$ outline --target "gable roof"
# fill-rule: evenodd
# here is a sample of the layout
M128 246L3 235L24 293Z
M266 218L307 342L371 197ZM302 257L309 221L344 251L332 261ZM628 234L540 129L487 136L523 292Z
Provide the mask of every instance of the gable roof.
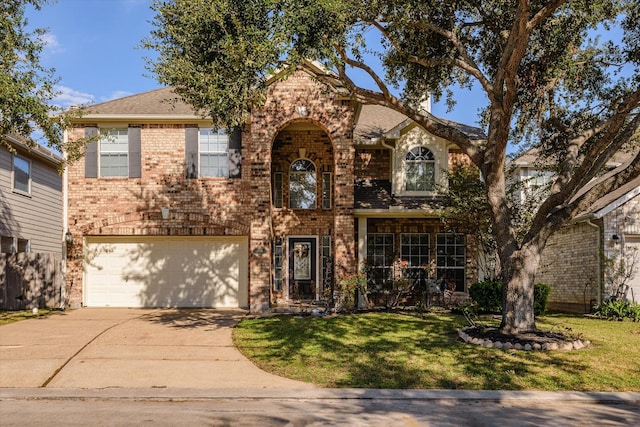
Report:
M634 179L602 197L594 202L587 210L577 215L573 221L581 221L591 217L600 218L623 204L640 193L640 175ZM627 167L628 163L636 156L639 149L629 151L619 151L606 163L606 167L610 170L600 176L593 179L578 192L575 197L579 197L602 181L616 174ZM530 167L534 168L543 166L538 161L538 154L539 150L536 148L531 148L519 156L514 159L512 163L517 167Z
M84 112L82 118L117 116L166 116L191 118L198 117L193 108L181 99L174 91L171 87L165 87L112 100L101 103L88 106L83 108Z
M405 115L386 107L378 105L362 105L356 120L354 131L354 142L359 143L367 142L381 137L394 128L408 119Z
M620 187L597 200L584 212L580 213L575 219L577 221L590 217L600 218L640 194L640 175ZM627 167L629 164L623 164L600 177L591 181L576 197L592 188L600 182L611 177Z
M1 137L6 141L6 143L18 151L22 155L28 155L39 159L56 167L60 165L63 160L61 156L50 150L38 144L23 137L15 135L5 135ZM0 144L1 147L4 144Z
M366 104L361 106L354 131L354 142L359 143L365 143L382 138L391 139L398 139L402 131L417 124L411 119L399 112L390 108L378 105L370 105ZM475 140L480 140L487 139L482 129L441 118L434 116L434 119L441 123L455 128Z

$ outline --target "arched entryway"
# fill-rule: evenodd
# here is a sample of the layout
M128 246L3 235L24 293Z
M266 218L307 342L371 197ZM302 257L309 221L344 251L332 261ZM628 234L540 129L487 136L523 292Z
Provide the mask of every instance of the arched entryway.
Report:
M273 255L274 275L272 293L274 302L315 301L324 298L330 285L327 268L332 257L335 225L334 202L334 151L332 141L326 130L311 121L294 121L283 127L274 138L271 154L271 183L272 189L271 212L271 222L274 241Z

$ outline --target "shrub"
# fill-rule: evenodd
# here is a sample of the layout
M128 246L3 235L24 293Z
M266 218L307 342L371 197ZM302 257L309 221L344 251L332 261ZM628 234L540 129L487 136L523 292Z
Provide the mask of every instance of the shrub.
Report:
M548 297L551 291L551 285L539 283L534 285L534 315L540 315L546 312Z
M365 304L369 305L367 297L368 293L366 276L360 273L345 278L338 282L336 288L336 294L334 295L336 298L336 311L353 311L357 308L356 291L365 298Z
M634 302L623 300L611 300L596 307L595 314L607 319L616 320L631 319L629 320L640 321L640 304Z
M502 310L502 283L498 281L486 281L482 282L477 282L470 286L469 291L469 295L476 305L478 312L483 313L500 313Z
M469 295L476 305L478 312L485 313L501 313L503 308L502 291L502 282L498 281L486 281L473 284L469 289ZM551 286L546 284L534 284L534 315L542 315L546 310L548 298L551 290Z

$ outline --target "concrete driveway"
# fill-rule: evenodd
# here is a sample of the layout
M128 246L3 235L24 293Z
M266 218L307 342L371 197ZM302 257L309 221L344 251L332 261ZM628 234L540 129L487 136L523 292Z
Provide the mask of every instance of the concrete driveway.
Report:
M233 328L246 313L240 310L172 309L103 309L85 308L0 326L0 387L95 388L121 387L128 388L314 388L309 384L286 379L261 371L233 347L231 333Z

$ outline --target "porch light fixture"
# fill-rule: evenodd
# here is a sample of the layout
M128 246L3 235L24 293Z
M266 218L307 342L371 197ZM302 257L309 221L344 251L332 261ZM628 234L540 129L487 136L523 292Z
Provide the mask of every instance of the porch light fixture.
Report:
M65 234L65 242L68 248L74 247L73 246L73 236L69 229L67 230Z
M306 106L298 106L297 108L297 112L300 117L307 117L308 113L308 110Z
M620 238L617 234L613 234L612 236L612 240L614 244L616 244L620 242Z
M162 207L161 210L162 219L165 220L169 219L170 213L170 209L167 207Z

